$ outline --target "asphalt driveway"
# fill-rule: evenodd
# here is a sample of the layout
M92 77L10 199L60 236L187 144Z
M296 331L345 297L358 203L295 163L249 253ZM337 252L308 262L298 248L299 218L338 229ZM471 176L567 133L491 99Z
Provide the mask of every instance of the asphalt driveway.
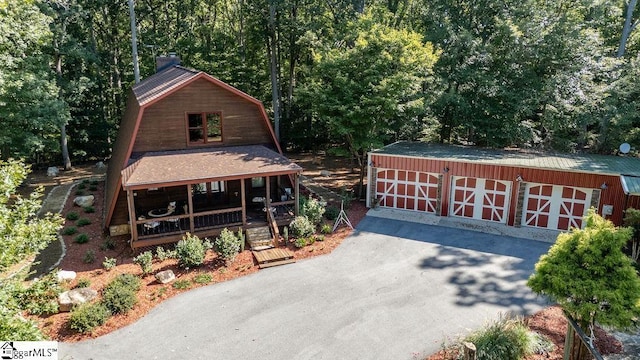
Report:
M533 313L544 305L544 300L532 294L525 284L539 256L547 251L551 244L528 240L394 220L366 217L359 225L357 231L331 254L285 266L267 269L239 279L196 289L166 301L136 323L100 338L78 343L60 344L60 359L360 359L407 359L438 350L444 340L467 332L506 312Z

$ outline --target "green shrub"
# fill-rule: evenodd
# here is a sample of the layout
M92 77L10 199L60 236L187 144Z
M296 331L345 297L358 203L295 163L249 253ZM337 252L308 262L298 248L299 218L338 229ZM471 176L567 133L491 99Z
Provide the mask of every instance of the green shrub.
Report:
M309 198L303 202L303 206L301 208L301 212L303 216L307 217L312 224L316 225L320 223L325 212L326 204L317 200L314 198Z
M25 319L12 311L0 311L0 338L5 339L11 339L15 341L42 341L46 340L44 336L38 327L36 321Z
M298 237L305 237L313 234L314 230L314 226L310 220L304 216L298 216L290 223L289 227L291 232L293 236Z
M97 185L90 185L89 188L90 191L93 192L97 191L98 187Z
M53 314L58 312L58 296L63 290L58 281L55 272L52 272L32 282L29 287L23 288L15 295L22 309L26 310L31 314L37 315L48 314Z
M136 293L140 285L140 280L136 278L135 284L131 282L131 278L123 278L121 275L108 284L103 291L102 303L114 314L124 314L134 307L137 301Z
M159 246L156 249L156 257L159 261L163 261L167 259L175 258L177 257L176 252L175 250L167 250L163 248L165 247Z
M86 234L83 233L78 235L74 238L74 242L78 243L79 244L87 243L89 240L89 236Z
M151 273L153 271L152 266L153 255L151 251L146 251L142 253L141 253L133 259L133 263L134 263L140 266L142 271L144 275Z
M120 274L109 284L116 284L113 286L121 286L126 287L132 290L132 291L136 292L140 289L141 283L139 278L132 274Z
M116 248L116 244L114 240L111 237L107 236L103 242L100 247L102 251L111 250L112 250Z
M84 226L91 224L91 220L90 220L87 218L80 218L76 223L76 225L81 227Z
M78 185L77 188L77 189L82 190L84 190L86 188L86 184L89 182L84 182L84 181Z
M333 220L337 219L338 216L340 211L341 210L336 207L332 206L328 206L325 210L324 217L329 220L333 221Z
M89 279L85 278L80 278L79 280L78 278L75 288L86 288L90 286L91 285L91 281Z
M199 266L203 264L206 253L207 250L211 248L211 244L208 240L203 242L199 237L187 233L176 245L176 256L178 259L179 266L183 267L187 267Z
M69 220L74 221L78 219L79 217L78 213L73 211L70 212L66 214L66 219Z
M90 183L90 180L88 179L84 179L82 180L80 185L85 185Z
M464 340L472 343L477 347L477 360L492 360L496 359L513 360L521 359L544 346L549 346L542 337L531 332L521 319L517 319L505 317L493 322L481 329L470 335Z
M74 226L70 226L65 228L64 229L62 232L63 235L75 235L73 234L77 233L77 228Z
M182 280L176 280L173 284L172 286L176 289L181 290L189 288L191 286L191 282L190 281L185 279L180 279Z
M83 209L85 213L93 213L95 212L95 208L92 206L87 206L83 207Z
M294 244L297 248L302 248L308 245L306 237L300 237L295 239Z
M69 321L70 327L73 330L83 333L92 331L94 328L104 324L112 314L105 305L101 303L88 303L79 306L72 311Z
M321 227L320 232L323 234L328 234L332 233L332 227L328 224L323 224Z
M89 264L95 262L95 252L92 250L87 250L84 255L83 260L83 262Z
M316 242L317 241L321 241L321 242L325 240L325 236L323 235L315 235L313 236Z
M203 284L210 283L213 279L211 275L206 273L202 273L195 276L193 281L194 283Z
M345 209L349 209L353 200L355 200L356 197L353 190L349 190L345 187L344 186L341 190L340 195L339 193L342 202Z
M99 181L95 179L91 179L89 182L89 184L95 186L99 184Z
M232 262L240 251L240 241L236 235L231 231L225 228L215 240L214 242L216 251L220 256L223 259L227 262Z
M75 191L75 195L79 196L83 196L85 195L85 191L80 189L78 189Z
M117 262L118 261L114 258L111 258L105 257L105 259L102 264L105 270L109 271L115 267Z

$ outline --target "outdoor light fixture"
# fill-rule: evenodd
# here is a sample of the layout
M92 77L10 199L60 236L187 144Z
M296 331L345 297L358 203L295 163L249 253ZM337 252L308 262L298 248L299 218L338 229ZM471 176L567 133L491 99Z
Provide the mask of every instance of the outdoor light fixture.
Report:
M600 185L600 189L605 190L609 187L608 186L606 182L604 182Z
M448 173L449 172L449 168L445 166L443 170L443 173Z
M516 176L516 182L522 182L523 180L522 176L519 174Z

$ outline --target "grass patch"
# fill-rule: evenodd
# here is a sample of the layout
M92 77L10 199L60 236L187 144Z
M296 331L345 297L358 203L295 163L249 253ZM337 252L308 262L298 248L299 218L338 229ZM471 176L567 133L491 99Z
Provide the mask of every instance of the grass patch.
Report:
M172 286L176 289L181 290L187 289L191 287L191 283L190 281L185 279L181 279L174 282Z
M92 250L87 250L83 258L83 262L89 264L95 262L95 252Z
M211 275L210 274L202 273L204 274L199 274L194 277L193 282L199 284L206 284L212 282L213 279Z

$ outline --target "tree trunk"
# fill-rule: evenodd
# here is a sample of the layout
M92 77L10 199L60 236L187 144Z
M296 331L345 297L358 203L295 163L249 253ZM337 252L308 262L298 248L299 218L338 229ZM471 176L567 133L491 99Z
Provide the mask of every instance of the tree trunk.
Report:
M627 6L627 9L625 21L623 28L620 42L618 50L616 56L620 58L624 56L627 41L632 31L638 24L638 22L632 23L633 13L635 8L637 4L637 0L630 0Z
M67 120L65 118L60 125L60 138L61 150L63 161L63 170L71 170L72 166L68 149L68 142L66 128L67 124ZM59 95L62 99L62 89L61 85L62 75L62 56L58 51L56 54L56 73L58 80L59 91Z
M280 143L280 99L279 90L278 67L277 40L275 19L276 9L275 0L269 0L269 40L270 70L272 89L272 101L274 117L274 127L276 139Z

